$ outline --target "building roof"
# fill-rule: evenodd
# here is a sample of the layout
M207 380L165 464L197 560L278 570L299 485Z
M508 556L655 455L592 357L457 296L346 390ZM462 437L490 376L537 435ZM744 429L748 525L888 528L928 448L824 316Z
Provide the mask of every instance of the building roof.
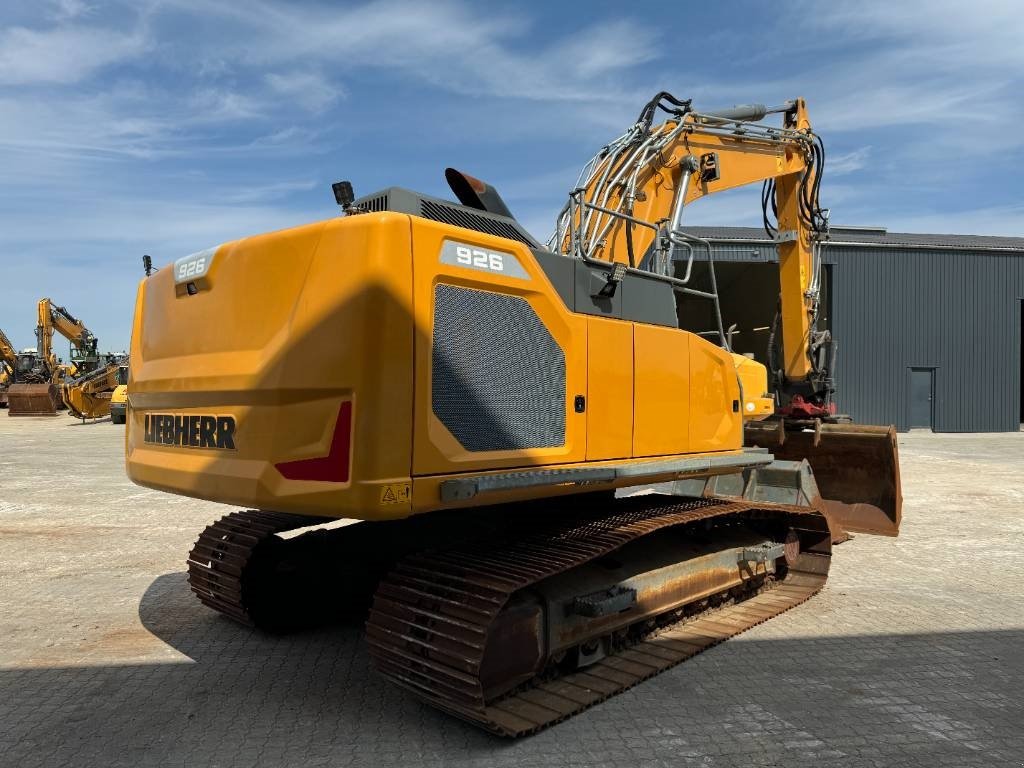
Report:
M1012 237L968 235L904 233L892 233L883 228L834 226L831 230L831 243L836 244L970 250L1024 251L1024 237ZM697 227L686 227L686 232L709 240L747 242L769 242L764 229L753 227Z

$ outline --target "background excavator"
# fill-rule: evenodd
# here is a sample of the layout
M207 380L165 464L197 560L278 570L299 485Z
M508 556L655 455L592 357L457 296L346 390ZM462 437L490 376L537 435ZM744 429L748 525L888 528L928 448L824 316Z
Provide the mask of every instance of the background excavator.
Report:
M67 311L64 307L56 305L47 297L37 303L37 355L32 369L24 372L8 390L9 402L9 415L55 415L64 405L60 389L66 379L85 376L96 370L103 362L98 350L98 341L82 322ZM70 355L68 364L62 363L53 349L53 338L55 331L70 341Z
M126 424L127 410L128 395L127 391L128 371L127 363L123 363L119 368L118 375L118 384L110 396L110 418L112 424Z
M182 258L140 283L132 335L126 453L129 477L148 488L246 506L203 530L188 559L190 587L203 603L245 624L280 630L369 604L366 632L371 657L382 675L431 704L497 734L517 736L551 725L805 600L824 586L834 541L850 530L898 534L901 502L894 430L839 423L830 368L829 340L818 327L820 250L828 238L827 217L818 200L825 153L800 101L706 113L663 92L584 168L546 249L520 226L492 186L449 168L446 175L460 205L394 187L356 200L347 181L333 186L344 217L236 241ZM682 229L683 211L700 197L750 183L763 183L764 221L778 243L780 303L772 370L732 350L715 283L710 245ZM335 518L364 520L338 529L278 535ZM658 492L624 496L615 490L655 484ZM756 122L778 112L781 127Z
M8 388L14 380L14 376L18 366L18 353L6 335L0 329L0 408L7 408L8 398L7 392Z
M121 356L109 355L107 361L94 370L77 377L66 379L61 383L61 397L72 416L83 420L103 418L112 414L112 402L114 393L126 377L127 364Z

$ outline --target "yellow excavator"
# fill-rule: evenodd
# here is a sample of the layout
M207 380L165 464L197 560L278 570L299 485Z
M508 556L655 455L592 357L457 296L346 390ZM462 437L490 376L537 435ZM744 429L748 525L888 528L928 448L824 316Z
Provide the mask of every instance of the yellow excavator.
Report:
M15 348L6 335L0 329L0 408L6 408L8 404L7 390L14 381L15 373L18 367L18 354Z
M8 390L9 400L9 416L24 415L31 416L56 415L57 411L65 407L61 392L64 380L85 376L96 370L102 362L98 349L98 340L86 326L63 307L55 304L48 298L42 298L37 305L37 358L32 370L27 372ZM53 348L53 336L55 331L70 341L70 359L68 364L61 363Z
M61 385L61 396L71 415L82 420L99 419L109 416L114 419L112 408L114 394L126 376L127 364L122 357L111 355L101 367L77 377L66 379Z
M855 531L897 535L901 501L894 429L853 425L836 412L829 335L819 328L820 254L828 239L828 215L818 202L825 153L800 100L704 113L663 91L584 168L546 248L519 225L492 186L450 168L446 175L459 204L394 187L356 200L348 181L333 185L343 217L226 243L179 259L139 284L132 336L126 452L127 474L142 486L245 507L203 530L187 559L190 587L204 604L242 623L278 631L367 606L366 639L378 672L424 701L497 734L517 737L551 725L808 599L825 584L834 542ZM684 210L704 196L761 182L765 223L778 245L780 306L770 367L734 353L721 313L710 245L682 228ZM343 527L294 532L339 517L363 521ZM781 113L781 126L761 121Z
M119 366L118 377L118 384L110 396L110 416L112 424L125 424L127 416L128 396L127 390L128 370L127 362Z

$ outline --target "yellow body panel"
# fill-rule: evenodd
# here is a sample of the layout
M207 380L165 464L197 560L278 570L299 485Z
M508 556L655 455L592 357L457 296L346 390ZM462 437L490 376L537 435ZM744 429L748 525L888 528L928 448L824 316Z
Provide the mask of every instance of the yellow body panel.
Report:
M592 490L587 485L522 488L491 493L484 500L442 500L441 487L446 480L519 470L588 468L649 462L651 457L739 454L742 443L742 414L731 406L740 390L730 354L686 331L576 313L568 308L529 249L521 243L404 214L388 212L349 216L220 245L191 290L165 268L140 284L133 329L126 468L133 481L157 489L243 506L333 517L390 519L447 507L462 507ZM565 357L565 440L553 447L494 451L466 449L435 414L432 391L435 292L439 284L512 297L527 304ZM523 272L514 276L444 261L440 255L448 242L516 259ZM234 418L232 447L201 447L196 433L188 433L188 418ZM313 465L333 479L296 477L294 465ZM611 485L639 484L673 476L650 474L615 480ZM156 421L184 431L169 445ZM485 326L500 318L473 318Z
M741 386L743 415L745 420L762 420L773 414L775 409L775 403L774 398L769 391L767 373L766 368L752 359L740 354L733 353L732 357L735 369Z
M417 333L416 356L417 381L416 386L416 414L413 475L425 475L474 470L557 464L582 461L586 458L586 415L573 412L570 395L567 412L565 445L559 447L521 451L468 452L464 449L434 414L430 401L430 385L432 373L431 344L435 286L440 283L471 289L497 292L522 298L528 303L565 355L567 391L573 394L586 392L586 345L579 343L586 339L586 317L569 313L526 247L501 238L410 216L414 248L415 318ZM494 252L514 255L527 274L527 279L510 277L464 266L440 263L439 255L446 239ZM480 324L495 323L496 318L478 318Z
M127 385L122 384L116 387L111 395L110 399L111 405L118 404L123 404L127 403Z
M688 334L689 339L690 382L689 425L689 450L693 452L725 451L729 446L742 445L743 441L739 385L731 355L699 336Z
M408 500L381 507L382 489L391 484L410 482L413 385L412 267L409 216L380 214L318 223L221 245L213 258L206 282L194 296L174 289L172 270L161 270L140 285L130 356L132 402L127 432L127 469L133 481L158 489L247 506L344 517L366 517L365 509L395 517L412 511ZM224 452L144 443L146 413L231 415L237 419L237 450ZM342 401L353 401L353 443L351 477L343 483L285 479L274 464L328 455Z
M634 330L633 372L635 383L633 393L634 415L633 456L651 456L690 453L689 424L690 412L689 344L692 334L673 329L651 326L635 325Z
M633 323L597 318L588 318L587 370L588 374L587 409L587 460L630 458L633 454L634 409L633 404Z

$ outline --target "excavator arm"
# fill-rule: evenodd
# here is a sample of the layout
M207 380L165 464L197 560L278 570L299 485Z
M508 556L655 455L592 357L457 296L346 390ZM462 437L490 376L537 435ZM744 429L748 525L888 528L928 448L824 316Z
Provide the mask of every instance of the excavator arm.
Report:
M61 394L65 404L73 416L84 420L101 418L110 414L111 395L120 383L120 371L124 363L115 359L100 368L73 380L65 381L61 386Z
M6 407L8 402L7 389L13 379L17 364L17 354L15 349L1 329L0 331L0 407Z
M13 345L5 334L0 329L0 365L8 367L12 372L15 367L17 362L17 352Z
M5 334L0 329L0 386L4 385L12 378L17 365L17 352L13 345Z
M778 226L772 226L766 209L764 218L779 251L781 352L778 370L773 372L778 392L788 398L794 395L816 404L815 416L829 416L833 385L827 371L820 369L815 352L822 338L816 329L820 269L816 253L827 236L827 215L816 202L820 176L820 142L812 131L803 99L797 99L773 108L753 105L707 114L692 111L686 101L673 106L671 119L644 135L645 112L622 145L612 142L594 162L562 215L557 238L563 252L676 276L675 262L687 261L682 287L685 294L696 292L687 288L695 249L710 255L710 246L681 230L684 210L706 196L757 183L764 184L763 201L777 212ZM777 111L784 115L781 129L749 122Z
M99 365L98 340L86 326L63 307L56 305L47 297L38 302L38 320L36 332L40 356L46 361L55 383L63 376L52 342L55 331L68 340L71 345L71 361L75 374L89 373Z
M36 330L38 359L46 366L50 377L54 377L59 367L58 359L53 349L53 337L54 329L51 314L51 301L46 298L40 300L37 305L37 323Z
M804 100L794 99L776 107L749 105L707 113L695 112L690 103L660 92L645 106L634 126L603 148L585 167L560 216L549 246L586 261L614 265L609 282L630 269L658 273L685 298L711 300L722 347L732 350L720 310L710 243L686 232L682 225L687 206L707 196L761 182L763 223L778 250L780 297L773 338L780 345L769 353L776 406L772 420L749 419L745 425L746 444L769 448L778 459L809 461L834 523L847 530L896 535L901 520L901 495L894 428L846 424L849 418L835 416L831 335L817 327L822 248L828 239L828 213L818 201L824 161L823 143L812 131ZM710 289L695 287L693 264L696 256L706 257ZM756 123L770 114L783 114L781 127ZM669 118L655 127L653 118L660 109ZM761 366L748 360L746 370Z

